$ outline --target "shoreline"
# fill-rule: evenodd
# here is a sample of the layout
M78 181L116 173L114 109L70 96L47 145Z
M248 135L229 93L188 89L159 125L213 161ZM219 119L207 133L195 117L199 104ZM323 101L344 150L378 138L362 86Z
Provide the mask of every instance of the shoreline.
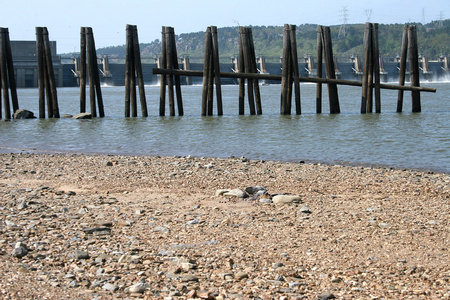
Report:
M147 154L134 154L130 153L116 154L97 152L81 152L53 150L42 150L21 148L1 147L0 145L0 154L25 154L48 155L58 155L103 156L114 156L135 157L133 156L142 157L169 157L178 158L189 157L217 159L228 159L239 158L234 156L222 157L217 157L189 155L169 155ZM244 157L247 159L257 161L270 161L284 163L292 163L313 165L339 166L373 168L376 169L386 169L397 170L435 173L450 174L450 170L446 171L427 168L416 168L410 167L392 166L381 164L374 164L354 162L356 163L348 162L342 162L307 160L309 159L289 160L263 159L248 157Z
M397 169L255 160L243 158L222 158L104 155L7 153L0 156L0 265L4 272L0 276L0 293L11 298L29 299L39 297L51 299L70 298L86 299L99 298L176 299L282 299L329 299L332 295L338 299L359 298L423 298L438 299L450 297L450 255L448 247L450 227L450 178L449 174ZM219 196L216 192L221 189L243 189L263 185L272 196L281 193L297 195L302 202L286 204L265 203L255 196L244 198ZM20 243L29 252L21 258L13 256Z

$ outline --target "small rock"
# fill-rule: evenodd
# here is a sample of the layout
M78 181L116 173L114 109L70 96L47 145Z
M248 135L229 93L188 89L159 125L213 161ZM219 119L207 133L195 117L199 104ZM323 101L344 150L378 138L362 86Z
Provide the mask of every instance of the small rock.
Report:
M272 264L272 268L276 269L277 268L283 267L285 265L281 262L276 263Z
M224 196L222 195L230 191L230 189L220 189L216 191L215 195L216 197L219 196Z
M74 251L74 258L78 260L87 259L89 259L90 256L89 255L86 251L78 250L78 249Z
M233 189L223 194L223 196L228 197L246 198L248 197L248 194L243 191L244 190L238 189Z
M92 114L87 112L83 112L85 113L81 113L76 115L71 118L73 119L90 119L92 118Z
M158 226L154 228L153 231L154 232L162 233L166 233L170 232L170 229L167 227L162 226Z
M34 113L28 110L22 109L20 109L16 111L13 116L14 119L28 119L35 118Z
M300 208L300 212L303 213L307 214L311 214L312 212L307 206L303 206Z
M191 220L187 222L187 225L194 225L199 223L199 220L197 219L193 219L195 220Z
M234 276L235 279L237 280L241 280L245 278L248 278L249 277L247 273L245 272L237 272Z
M24 199L20 204L18 204L17 208L20 210L24 209L28 207L27 203Z
M327 292L320 294L317 299L320 300L324 300L333 299L337 298L330 292Z
M144 293L144 292L146 288L145 284L140 282L140 283L135 284L129 287L129 292L132 293L137 293L141 294Z
M265 188L262 186L254 186L250 187L247 187L243 190L247 193L251 195L255 195L260 192L264 193L267 192L266 188Z
M198 281L198 277L194 275L190 274L185 274L180 277L180 281L183 282L187 282Z
M15 247L12 252L11 255L18 258L21 258L27 255L28 254L28 250L24 247L22 246L18 246L20 247Z
M296 203L300 203L301 201L301 197L297 195L277 195L272 198L273 203L278 204L283 204Z
M117 290L119 288L116 285L108 283L107 283L103 285L102 288L103 289L108 291L112 291L113 292Z

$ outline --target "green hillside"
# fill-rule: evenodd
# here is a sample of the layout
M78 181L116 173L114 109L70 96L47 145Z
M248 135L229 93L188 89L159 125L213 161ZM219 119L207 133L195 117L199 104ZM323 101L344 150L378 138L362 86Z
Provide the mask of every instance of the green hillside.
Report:
M423 25L416 23L418 36L419 54L428 56L431 61L442 55L448 55L450 51L450 20L445 20L441 27L438 21ZM278 61L282 53L283 33L283 26L252 26L256 54L266 57L267 61ZM346 35L340 34L341 26L332 26L331 30L334 54L339 57L349 58L352 54L362 56L363 50L364 24L346 25ZM404 24L379 24L379 39L380 55L384 57L394 57L400 52L403 28ZM205 36L204 32L195 32L176 35L178 56L189 56L192 62L202 62L204 53L204 44ZM297 26L297 43L299 59L308 54L316 57L317 29L317 24L304 24ZM238 27L218 28L219 49L221 61L229 61L230 57L238 53L239 41ZM160 55L161 47L160 39L152 42L140 44L141 53L143 60L153 61L153 58ZM109 55L113 58L125 58L125 45L102 48L97 50L98 55Z

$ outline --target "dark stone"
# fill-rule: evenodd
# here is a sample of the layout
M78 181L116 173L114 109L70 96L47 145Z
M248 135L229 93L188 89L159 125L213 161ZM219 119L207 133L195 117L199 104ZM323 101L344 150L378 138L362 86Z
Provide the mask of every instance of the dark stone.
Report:
M34 113L28 110L22 109L20 109L16 111L13 116L14 119L30 119L35 118Z

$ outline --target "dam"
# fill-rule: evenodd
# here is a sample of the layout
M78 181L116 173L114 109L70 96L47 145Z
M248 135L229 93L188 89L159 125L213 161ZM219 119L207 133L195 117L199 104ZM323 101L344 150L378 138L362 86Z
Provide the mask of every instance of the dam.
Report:
M11 41L14 63L14 72L18 88L38 87L38 78L35 41ZM79 85L78 78L79 78L77 61L80 57L65 57L53 55L52 59L55 72L55 79L57 87L73 87ZM450 76L448 57L442 56L434 60L430 60L426 57L419 57L420 77L421 81L440 81L449 80ZM120 86L125 86L125 63L110 61L109 56L105 55L98 58L98 62L101 83L105 85ZM339 79L355 80L360 81L363 73L362 64L362 58L354 57L335 57L336 75ZM399 57L380 59L381 68L380 75L382 82L398 82L399 74ZM281 76L282 70L282 64L279 58L258 57L258 72ZM145 85L155 85L159 83L159 75L154 75L152 70L159 67L159 58L142 58L149 62L153 59L153 63L141 63ZM298 59L300 76L307 77L316 77L315 57L307 56ZM203 71L203 62L189 62L189 57L179 57L179 69L184 70ZM234 72L237 68L238 57L230 57L227 63L225 58L221 58L220 72ZM187 78L181 75L181 84L202 84L202 78L198 77ZM229 78L221 78L221 84L237 84L237 79ZM56 53L56 41L51 41L52 53ZM262 84L276 83L265 80ZM114 58L118 61L122 59ZM406 80L409 81L408 74Z

